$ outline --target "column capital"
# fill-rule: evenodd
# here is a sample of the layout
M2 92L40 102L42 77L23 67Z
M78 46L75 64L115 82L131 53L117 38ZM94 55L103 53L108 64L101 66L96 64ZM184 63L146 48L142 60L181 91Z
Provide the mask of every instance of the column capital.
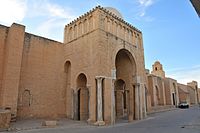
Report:
M100 80L105 79L105 76L96 76L95 79Z
M71 88L73 92L73 93L77 93L78 92L78 88Z
M142 85L139 83L132 83L132 85L138 86Z
M134 75L133 77L133 81L137 83L140 83L141 81L141 77L137 75Z

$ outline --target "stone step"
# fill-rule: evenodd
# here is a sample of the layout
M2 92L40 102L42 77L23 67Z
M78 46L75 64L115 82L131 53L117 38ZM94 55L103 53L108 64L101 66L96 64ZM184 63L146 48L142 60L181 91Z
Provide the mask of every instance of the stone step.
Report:
M42 122L42 126L52 126L50 127L54 126L52 127L57 126L57 121L55 120L46 120Z

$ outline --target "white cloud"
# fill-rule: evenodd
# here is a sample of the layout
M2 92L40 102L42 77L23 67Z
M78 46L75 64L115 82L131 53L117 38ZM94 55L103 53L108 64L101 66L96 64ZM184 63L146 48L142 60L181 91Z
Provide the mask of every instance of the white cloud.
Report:
M27 26L25 31L27 31L34 34L40 35L45 37L62 41L63 36L63 32L64 26L75 18L74 14L72 9L68 7L64 7L63 5L58 5L60 4L53 3L48 0L1 0L0 7L0 22L1 24L10 25L14 22L19 23L21 23Z
M47 5L47 9L51 15L51 16L55 17L59 17L64 18L66 17L66 13L64 9L61 7L57 5L55 5L48 3Z
M139 0L140 5L144 6L145 7L151 6L154 2L153 0Z
M21 22L24 18L26 14L27 7L26 4L26 0L1 0L0 7L0 23L6 24L10 24L9 25L13 23L14 22Z
M155 3L155 0L139 0L137 1L139 9L138 15L141 17L144 17L146 14L146 10Z
M170 77L175 79L179 82L185 84L188 82L190 82L194 80L198 82L200 85L200 65L195 65L197 66L194 66L190 68L178 68L170 70L167 71L168 74L169 72L168 77Z
M28 9L29 7L28 14L27 12L28 17L41 17L39 16L45 17L49 17L64 18L69 19L74 18L72 11L69 7L64 7L58 4L52 3L47 0L36 0L38 1L33 0L29 0L28 3Z
M64 26L75 18L75 17L73 14L73 10L72 10L68 7L64 7L60 5L53 3L52 3L47 0L40 0L34 1L36 0L30 0L28 4L28 7L29 9L27 13L27 17L28 19L32 19L38 21L35 28L29 32L39 35L52 39L55 39L59 41L62 41L63 36L63 32Z
M71 20L75 18L75 16L71 14L74 14L72 13L73 11L66 7L65 8L60 6L60 5L53 4L51 3L47 3L46 8L48 15L49 13L51 17L64 18L71 21Z
M54 18L50 18L52 19L49 19L45 21L44 21L37 26L34 32L35 33L38 35L40 35L48 38L57 40L62 42L63 40L63 33L64 25L66 25L66 21L65 19L61 19L59 20Z

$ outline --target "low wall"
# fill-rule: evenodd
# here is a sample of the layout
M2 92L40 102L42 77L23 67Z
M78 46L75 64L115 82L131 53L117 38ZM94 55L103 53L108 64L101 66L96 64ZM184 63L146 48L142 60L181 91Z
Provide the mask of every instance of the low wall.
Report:
M0 131L6 129L10 127L11 113L9 110L0 110Z

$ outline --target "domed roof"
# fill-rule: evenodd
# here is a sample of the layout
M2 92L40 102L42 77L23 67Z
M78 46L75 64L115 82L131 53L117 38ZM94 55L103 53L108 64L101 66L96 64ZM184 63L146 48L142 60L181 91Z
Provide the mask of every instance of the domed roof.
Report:
M111 7L106 7L104 8L111 12L118 17L123 19L123 17L121 13L116 9Z
M153 64L162 64L158 61L157 61Z

